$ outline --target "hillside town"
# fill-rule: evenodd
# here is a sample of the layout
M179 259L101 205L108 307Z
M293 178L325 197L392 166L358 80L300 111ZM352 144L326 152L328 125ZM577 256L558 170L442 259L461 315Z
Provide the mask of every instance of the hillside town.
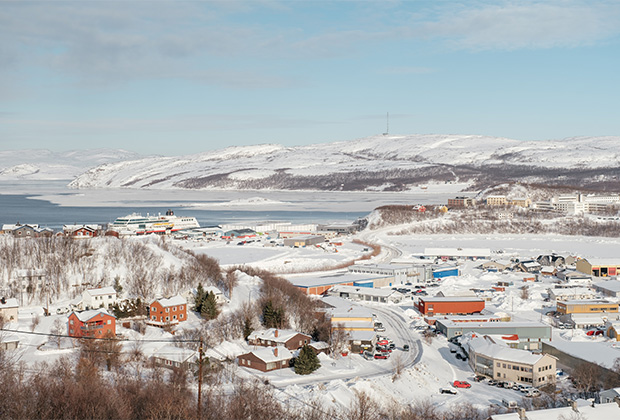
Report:
M108 241L141 241L159 249L172 236L177 246L216 257L226 278L234 278L234 287L222 281L178 287L153 284L155 289L138 294L122 276L89 282L77 279L70 293L54 293L50 299L50 273L39 266L20 267L4 272L0 313L2 321L1 348L4 353L16 355L29 366L45 359L77 354L84 340L112 340L121 345L115 352L128 353L132 342L141 341L142 369L165 368L198 376L202 367L231 369L241 378L259 378L277 389L318 386L323 383L346 380L348 389L364 389L364 382L388 379L399 388L384 386L390 398L405 404L413 397L402 394L402 386L424 387L426 397L439 398L445 408L467 400L494 419L540 419L544 411L563 410L578 413L596 408L600 412L620 414L620 259L559 252L533 254L532 250L458 246L453 247L425 246L422 237L392 234L389 227L372 230L361 219L353 223L332 225L272 223L206 227L138 233L84 225L65 225L61 233L31 225L3 225L4 241L40 241L42 236L57 240L78 239L91 256ZM285 293L311 302L312 311L299 318L284 318L285 308L256 282L270 276L253 270L279 266ZM193 338L202 327L245 310L238 339L224 330L219 338ZM486 206L531 206L530 199L507 201L505 197L487 197ZM475 205L471 199L458 197L448 202L450 209ZM328 256L330 262L313 270L307 259ZM273 256L251 263L252 255L261 249ZM254 321L247 308L259 302L261 306ZM581 195L572 203L589 203ZM426 206L414 206L416 211L427 211Z

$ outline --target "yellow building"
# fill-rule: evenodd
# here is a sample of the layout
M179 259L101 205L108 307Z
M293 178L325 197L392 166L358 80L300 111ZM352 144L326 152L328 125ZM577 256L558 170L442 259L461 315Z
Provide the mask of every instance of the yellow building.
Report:
M556 308L557 306L557 313L563 315L575 313L618 313L620 304L598 299L585 299L582 300L557 301Z
M581 272L590 275L598 277L617 276L620 272L620 260L616 259L581 259L576 262L576 269Z
M531 199L527 198L515 198L511 199L510 204L521 207L526 208L531 207L532 203Z
M492 196L488 196L486 199L486 204L490 206L498 206L507 205L508 203L506 196L500 195L496 195Z

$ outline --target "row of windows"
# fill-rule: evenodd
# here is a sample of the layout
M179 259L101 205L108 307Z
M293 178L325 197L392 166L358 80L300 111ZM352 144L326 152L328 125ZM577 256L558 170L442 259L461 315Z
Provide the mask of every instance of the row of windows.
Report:
M544 371L552 369L552 366L550 365L546 366L543 366L538 368L538 372Z
M183 319L184 318L184 314L179 314L179 319ZM172 318L172 320L177 320L177 315L173 315ZM153 314L152 319L153 320L157 320L157 316ZM166 315L165 320L166 321L170 321L170 317ZM160 317L160 321L164 321L164 316Z
M525 367L521 366L497 362L496 364L497 368L501 367L505 369L510 369L525 372L532 372L532 368Z
M184 305L180 305L179 307L178 305L178 311L182 311L184 309ZM154 306L150 308L152 312L156 312L157 310L158 309ZM172 311L175 312L177 311L177 306L173 306L175 307L172 307ZM170 307L166 307L165 310L165 312L170 312Z

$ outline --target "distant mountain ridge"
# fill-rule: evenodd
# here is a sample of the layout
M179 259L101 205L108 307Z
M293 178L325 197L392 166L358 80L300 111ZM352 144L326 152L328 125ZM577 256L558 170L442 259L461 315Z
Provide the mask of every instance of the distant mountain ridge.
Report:
M164 189L278 189L289 190L398 191L433 182L465 182L478 189L504 182L521 182L563 186L576 186L588 189L603 190L619 189L620 165L620 137L577 137L560 140L524 141L486 136L468 135L380 135L349 141L293 147L270 144L228 148L191 155L175 157L153 157L111 161L87 170L75 178L69 185L73 188L141 188Z
M137 159L141 157L139 154L123 150L111 149L76 150L64 152L55 152L44 149L29 149L27 150L20 150L0 151L0 181L13 180L71 180L88 169L106 163Z

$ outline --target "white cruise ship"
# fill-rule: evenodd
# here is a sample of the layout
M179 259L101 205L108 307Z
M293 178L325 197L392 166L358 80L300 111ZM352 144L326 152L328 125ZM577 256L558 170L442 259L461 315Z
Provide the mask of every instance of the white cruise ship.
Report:
M141 235L154 233L157 234L167 234L178 231L188 229L199 228L200 226L195 217L177 217L172 210L168 210L165 215L150 216L152 215L143 216L135 213L127 216L118 218L109 226L109 230L114 231L123 235Z

